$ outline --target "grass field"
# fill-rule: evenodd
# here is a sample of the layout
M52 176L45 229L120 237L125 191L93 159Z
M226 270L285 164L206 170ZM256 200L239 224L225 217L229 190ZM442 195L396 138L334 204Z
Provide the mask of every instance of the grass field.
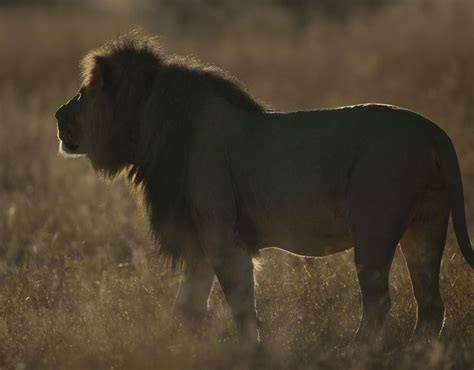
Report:
M232 368L226 337L233 332L232 322L218 285L214 286L203 336L197 340L171 322L171 308L179 282L179 273L164 272L148 234L146 220L123 182L107 184L96 177L86 160L67 160L58 156L54 111L78 88L78 61L86 51L121 33L137 27L159 35L166 51L193 55L206 62L220 66L239 78L252 94L277 109L292 110L380 101L407 107L427 116L446 130L456 145L463 173L469 229L474 236L474 3L470 0L434 0L430 2L408 1L343 21L332 21L318 14L302 21L279 8L215 16L211 9L194 22L185 21L163 5L163 10L147 14L100 11L0 7L0 369L221 369ZM442 267L441 284L447 315L441 342L428 346L418 346L377 358L370 357L363 348L351 355L345 348L357 327L361 312L352 252L316 259L304 259L269 250L262 253L262 268L257 274L257 303L265 340L277 364L289 369L472 369L474 365L474 274L462 258L450 230ZM415 304L404 260L398 251L391 277L392 308L388 324L396 343L406 342L415 322Z

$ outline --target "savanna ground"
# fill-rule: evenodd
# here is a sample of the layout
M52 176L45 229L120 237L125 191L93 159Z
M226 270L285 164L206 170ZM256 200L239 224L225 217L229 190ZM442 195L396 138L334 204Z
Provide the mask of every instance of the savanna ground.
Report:
M254 5L243 12L235 1L227 8L190 2L194 8L186 9L163 1L159 7L136 9L70 9L66 6L39 8L0 6L0 369L141 369L231 368L225 338L232 334L232 322L218 285L214 286L205 327L198 341L171 323L171 308L179 282L179 273L164 271L148 236L146 221L123 181L109 185L98 179L85 160L67 160L58 156L54 111L78 87L77 62L86 51L123 32L139 26L149 33L158 34L166 50L180 54L190 54L232 72L256 96L279 110L292 110L380 101L400 105L420 112L442 126L454 140L460 159L465 187L469 229L474 236L474 7L471 0L406 1L348 17L331 18L325 13L291 12L284 7ZM350 356L345 349L357 327L361 312L352 252L316 259L304 259L269 250L262 253L262 268L257 273L257 302L265 339L276 362L289 369L472 369L474 365L474 274L461 257L451 230L442 265L441 284L447 315L442 341L431 346L416 346L375 359L362 348ZM396 344L406 342L415 322L415 304L404 260L398 251L390 279L393 305L387 325Z

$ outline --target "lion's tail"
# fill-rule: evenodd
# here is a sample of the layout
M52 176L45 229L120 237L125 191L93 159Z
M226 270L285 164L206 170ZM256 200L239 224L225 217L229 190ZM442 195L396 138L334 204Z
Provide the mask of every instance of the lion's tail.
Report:
M466 217L464 201L464 196L462 180L460 168L456 152L453 144L451 140L445 132L437 126L433 125L436 129L434 130L435 146L441 168L448 190L448 197L451 210L454 229L457 241L462 254L471 267L474 268L474 256L466 223Z

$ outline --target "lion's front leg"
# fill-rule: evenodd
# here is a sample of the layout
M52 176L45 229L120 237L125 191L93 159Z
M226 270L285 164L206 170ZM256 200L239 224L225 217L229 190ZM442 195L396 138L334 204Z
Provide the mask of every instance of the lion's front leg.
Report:
M226 246L214 264L214 268L215 272L232 313L235 323L238 337L241 344L246 346L250 349L256 347L259 341L258 322L256 311L254 293L254 282L252 257L248 251L237 246L226 247Z
M196 162L190 176L193 190L191 194L194 226L196 230L201 247L217 277L235 322L239 345L243 352L257 352L259 345L258 323L254 295L254 282L252 256L250 252L254 246L246 245L237 226L239 222L239 217L234 190L235 185L228 169L228 156L222 155L227 149L219 144L215 146L207 145L199 149L194 157ZM254 356L241 356L246 359ZM225 143L219 139L216 143ZM208 176L201 176L204 172Z
M207 304L215 273L202 254L188 261L187 261L182 278L179 290L174 305L174 317L185 324L187 328L196 334L201 328L202 322L207 312Z

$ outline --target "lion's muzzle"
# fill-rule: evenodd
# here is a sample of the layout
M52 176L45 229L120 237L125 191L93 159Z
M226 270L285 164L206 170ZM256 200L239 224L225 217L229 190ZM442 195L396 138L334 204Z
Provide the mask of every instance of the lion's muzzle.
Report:
M74 120L71 116L70 107L68 103L61 106L57 111L55 115L57 121L58 133L58 137L60 141L60 152L68 155L79 154L80 141L77 134L77 128L73 126Z

